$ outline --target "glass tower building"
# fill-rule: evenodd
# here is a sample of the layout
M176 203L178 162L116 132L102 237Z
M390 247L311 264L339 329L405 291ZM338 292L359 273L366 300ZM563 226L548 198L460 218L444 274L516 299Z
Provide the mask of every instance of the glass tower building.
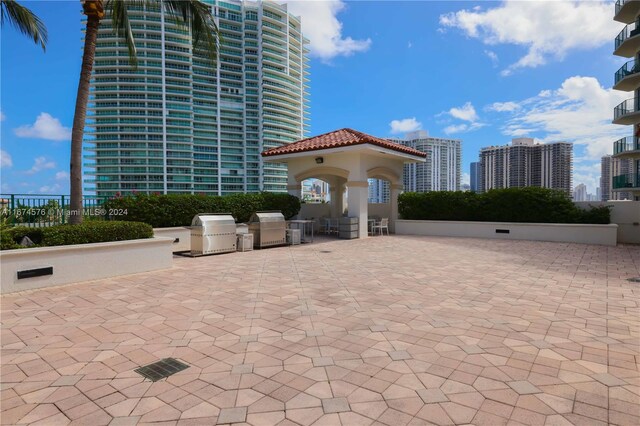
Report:
M217 61L213 62L193 47L191 36L188 31L168 18L159 6L130 6L130 21L137 48L138 67L134 70L129 64L125 41L114 34L109 18L101 23L97 43L85 142L85 190L104 196L133 193L200 193L212 195L265 191L286 192L287 170L284 164L262 163L260 151L303 139L307 126L308 41L302 36L300 19L287 13L286 6L265 2L204 0L212 7L221 37Z

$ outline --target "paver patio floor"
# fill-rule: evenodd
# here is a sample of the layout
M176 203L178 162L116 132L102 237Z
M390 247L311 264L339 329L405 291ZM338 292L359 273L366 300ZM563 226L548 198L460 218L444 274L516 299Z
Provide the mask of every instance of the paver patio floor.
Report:
M640 285L626 280L640 275L640 246L610 247L537 242L393 236L347 241L326 241L307 245L199 258L174 258L174 269L6 296L2 297L2 424L45 424L125 425L147 423L207 425L221 423L328 425L509 424L640 424ZM165 357L175 357L191 367L154 384L132 370Z

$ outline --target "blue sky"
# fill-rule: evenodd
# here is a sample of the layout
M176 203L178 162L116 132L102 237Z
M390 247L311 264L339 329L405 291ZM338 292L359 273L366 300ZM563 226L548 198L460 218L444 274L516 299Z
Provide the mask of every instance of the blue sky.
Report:
M508 143L512 137L529 136L544 142L566 140L575 143L574 186L584 182L593 193L599 176L599 156L611 152L614 139L632 134L630 129L610 124L613 106L632 95L611 90L613 75L625 60L612 56L613 40L623 25L613 22L613 2L361 1L330 1L290 2L291 10L303 16L303 29L311 41L311 136L346 126L382 137L402 136L405 131L421 128L433 135L463 139L463 174L469 172L469 163L476 160L480 147ZM75 1L23 1L41 17L49 29L49 43L46 53L8 26L1 28L1 105L2 193L68 193L69 137L81 58L80 4Z

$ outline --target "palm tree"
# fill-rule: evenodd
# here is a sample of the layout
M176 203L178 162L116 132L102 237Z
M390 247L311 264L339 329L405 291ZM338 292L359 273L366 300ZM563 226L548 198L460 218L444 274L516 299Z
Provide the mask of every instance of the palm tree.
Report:
M128 50L130 64L135 68L137 64L134 38L128 17L128 7L133 6L145 6L162 7L167 16L179 24L185 26L192 34L194 48L214 61L217 55L218 37L218 29L216 25L210 8L199 0L84 0L83 5L83 11L87 18L85 38L80 78L77 94L71 140L70 181L70 217L69 223L76 224L82 223L82 145L91 75L94 62L96 43L100 21L108 15L114 31L125 40Z
M21 5L14 0L0 0L0 26L4 26L5 18L12 25L25 35L32 39L36 44L41 46L45 51L48 36L46 27L42 21L29 9Z

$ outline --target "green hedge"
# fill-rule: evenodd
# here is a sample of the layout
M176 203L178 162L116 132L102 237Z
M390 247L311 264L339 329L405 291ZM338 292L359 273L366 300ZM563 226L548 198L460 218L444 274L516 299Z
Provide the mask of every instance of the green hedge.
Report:
M593 207L587 210L577 207L563 191L534 187L525 188L512 188L491 190L485 193L443 191L423 193L404 193L399 196L398 203L399 214L403 219L418 220L478 221L541 223L579 223L606 224L610 223L610 210L608 206Z
M21 227L5 228L1 229L0 249L4 250L22 248L19 244L23 237L27 236L39 247L118 241L148 238L153 238L153 230L151 226L145 223L116 221L90 221L77 225L61 225L35 228L31 227Z
M105 209L113 214L111 218L119 220L144 222L156 227L189 226L194 216L199 213L230 213L237 222L247 222L250 218L251 214L257 211L276 210L281 211L288 220L300 211L300 200L296 197L288 194L263 192L264 193L237 194L222 196L192 195L187 194L151 195L141 194L110 199L105 204Z

